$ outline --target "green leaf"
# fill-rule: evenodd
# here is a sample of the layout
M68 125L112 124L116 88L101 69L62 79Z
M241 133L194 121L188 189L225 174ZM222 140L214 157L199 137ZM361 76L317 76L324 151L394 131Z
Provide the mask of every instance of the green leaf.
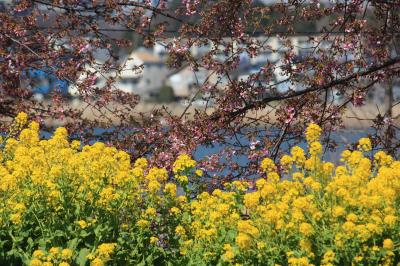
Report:
M144 258L142 258L144 259L140 262L135 265L137 266L145 266L146 264Z
M75 216L79 217L80 215L80 211L81 209L79 204L77 204L76 206L75 213L74 211Z
M86 230L82 230L81 232L80 230L80 235L83 239L84 238L90 235Z
M87 257L90 252L90 250L86 248L84 248L80 250L76 261L78 265L82 266L86 266L85 265L88 260L88 258Z
M67 247L70 249L75 250L79 243L79 239L78 238L74 238L74 239L68 241L67 243Z
M27 240L27 241L29 247L33 247L34 246L34 242L32 238L30 236Z
M45 249L46 249L46 240L44 239L40 239L38 242L40 248Z
M153 265L154 257L153 259L153 254L150 254L146 259L146 264L149 265Z
M237 234L235 230L229 230L226 234L226 238L230 240L230 239L234 239L235 238Z
M65 233L64 232L60 230L56 230L54 234L56 236L61 237L65 235Z

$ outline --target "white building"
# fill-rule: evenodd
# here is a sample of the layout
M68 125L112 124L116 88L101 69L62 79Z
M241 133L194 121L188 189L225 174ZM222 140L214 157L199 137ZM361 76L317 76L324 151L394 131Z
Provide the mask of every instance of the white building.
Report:
M146 49L138 49L133 52L124 60L122 65L123 69L120 76L115 84L116 88L120 89L123 91L137 94L145 98L158 94L158 90L162 87L169 71L165 64L165 61L153 52Z
M209 71L203 69L195 72L188 66L180 71L169 76L166 81L166 85L172 87L175 97L185 98L191 96L195 92L195 88L202 86L207 79L209 74Z
M78 78L73 84L69 84L68 92L72 96L79 96L78 87L79 85L83 85L83 87L88 86L86 85L95 86L101 88L105 86L108 79L116 76L116 73L114 71L110 71L104 72L101 68L105 61L109 59L109 52L105 49L98 49L94 51L93 55L95 59L94 63L90 65L85 65L83 69L80 73ZM93 79L94 84L90 83L88 79ZM89 84L85 84L86 81Z
M105 73L101 73L101 71L100 70L93 67L87 65L84 69L80 74L77 80L73 84L69 84L68 92L71 96L75 96L75 97L80 95L78 87L81 85L86 86L84 82L89 82L91 86L95 86L99 88L101 88L105 86L108 78L109 78L115 75L115 73L113 72ZM93 78L94 82L94 84L88 81L91 79Z

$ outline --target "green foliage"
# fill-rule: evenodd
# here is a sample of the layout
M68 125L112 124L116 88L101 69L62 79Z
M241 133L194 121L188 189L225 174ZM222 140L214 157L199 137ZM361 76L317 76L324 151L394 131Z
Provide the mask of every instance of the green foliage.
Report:
M163 103L169 103L175 101L175 97L174 92L172 87L168 86L164 86L162 87L161 87L157 98L158 102Z

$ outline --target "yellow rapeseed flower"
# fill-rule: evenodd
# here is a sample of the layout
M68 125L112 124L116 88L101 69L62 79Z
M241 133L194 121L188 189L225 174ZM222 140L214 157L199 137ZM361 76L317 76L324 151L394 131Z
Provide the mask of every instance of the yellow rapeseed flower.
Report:
M167 183L164 188L164 193L165 193L171 197L174 198L176 197L177 188L175 184L173 183Z
M235 255L231 245L229 244L225 244L223 248L225 252L222 256L222 260L227 262L232 263L234 259Z
M313 234L314 232L314 230L311 224L307 223L301 223L299 227L299 231L306 236L309 236Z
M159 238L152 236L150 238L150 243L153 244L157 243L159 240Z
M181 213L181 210L180 209L176 207L172 207L170 210L170 213L173 215L177 215Z
M332 216L335 218L344 216L346 213L345 209L341 206L335 206L332 211Z
M318 156L322 154L322 146L320 142L315 141L310 144L309 153L313 156Z
M143 169L147 168L148 164L148 162L146 158L139 158L135 161L134 166L135 167L141 168Z
M184 170L196 167L196 161L192 160L190 156L186 154L183 154L179 156L173 164L173 171L174 173L178 173L184 171Z
M253 221L249 220L241 220L243 221L238 221L237 226L238 231L244 233L248 234L254 237L258 237L260 233L257 227L255 227Z
M148 185L148 189L150 193L154 194L161 189L161 185L158 181L154 180L150 181Z
M14 224L21 224L22 218L22 217L21 213L13 213L15 214L11 214L10 217L10 221Z
M322 131L322 130L319 125L312 123L310 124L309 124L306 130L306 139L309 144L313 142L314 142L318 141L321 135Z
M103 243L98 246L97 251L99 255L100 256L104 258L108 258L109 256L113 254L116 247L117 246L116 243Z
M104 266L105 264L100 258L96 258L94 259L90 262L90 266Z
M179 225L175 228L175 233L182 236L183 235L185 235L186 231L183 226Z
M268 173L270 172L274 172L278 169L277 168L275 164L274 161L269 158L264 158L261 163L261 169L266 172Z
M189 180L187 176L185 175L176 175L175 177L178 181L180 184L187 184Z
M151 207L150 207L146 209L145 214L148 216L152 217L156 216L157 212L155 208Z
M25 112L21 112L16 116L15 121L16 126L20 129L27 124L28 120L28 116Z
M289 171L292 166L294 160L292 159L293 158L287 155L283 155L281 159L280 158L280 163L282 167L286 172Z
M57 256L59 254L60 250L60 248L58 247L51 247L49 251L50 254L54 256Z
M392 240L390 239L385 239L383 242L383 248L387 250L393 250L394 246L394 244Z
M68 248L64 249L61 252L61 258L64 260L70 260L72 258L73 254L73 250L72 250Z
M250 248L251 244L251 239L247 234L243 233L239 233L236 238L236 243L239 247L240 248L245 250Z
M35 250L32 254L33 257L36 258L41 259L45 257L45 254L43 250Z
M244 203L246 207L250 209L250 208L254 208L258 206L260 197L260 193L256 192L252 193L249 193L245 194L244 199Z
M84 229L88 227L88 223L87 222L83 220L80 220L75 222L80 228Z
M196 175L201 177L202 175L203 177L203 170L199 169L198 168L195 172Z
M390 226L391 227L392 227L396 224L397 220L398 220L396 216L392 215L386 215L384 218L384 223Z
M361 138L359 141L358 146L357 146L361 151L366 152L370 151L372 148L371 140L368 138Z
M295 163L297 167L302 167L304 164L306 160L305 153L303 149L298 146L296 146L291 149L291 153L293 160Z
M29 264L31 266L42 266L42 261L38 259L32 259Z
M140 220L138 220L136 224L137 224L137 226L143 229L144 228L148 227L150 223L149 221L142 219Z

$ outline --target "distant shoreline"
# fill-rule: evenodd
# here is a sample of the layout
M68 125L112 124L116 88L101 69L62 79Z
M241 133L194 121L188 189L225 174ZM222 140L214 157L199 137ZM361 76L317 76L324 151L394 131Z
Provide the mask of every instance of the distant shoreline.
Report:
M379 112L383 115L385 108L383 105L378 106L373 104L367 104L360 107L354 107L350 105L345 112L342 117L344 124L347 129L363 129L370 128L373 124L371 119L375 119ZM140 102L135 108L133 112L137 114L141 113L150 117L151 112L158 109L164 112L168 111L172 115L180 116L185 110L188 107L178 102L164 104L156 103ZM253 118L268 114L269 112L272 121L276 121L271 107L267 107L261 110L249 112L247 116ZM206 106L190 106L186 111L186 119L192 119L195 110L204 111ZM98 118L100 114L98 111L88 108L83 112L83 117L90 119ZM394 117L393 124L396 126L400 126L400 105L398 105L393 108L392 112ZM71 107L78 109L84 109L87 105L85 103L75 99L76 100L71 101ZM53 126L61 125L60 121L51 120L46 122L50 125ZM207 111L208 114L212 114L213 108L208 106ZM109 105L108 108L112 109L118 106L116 106ZM110 113L105 108L104 111L105 114Z

